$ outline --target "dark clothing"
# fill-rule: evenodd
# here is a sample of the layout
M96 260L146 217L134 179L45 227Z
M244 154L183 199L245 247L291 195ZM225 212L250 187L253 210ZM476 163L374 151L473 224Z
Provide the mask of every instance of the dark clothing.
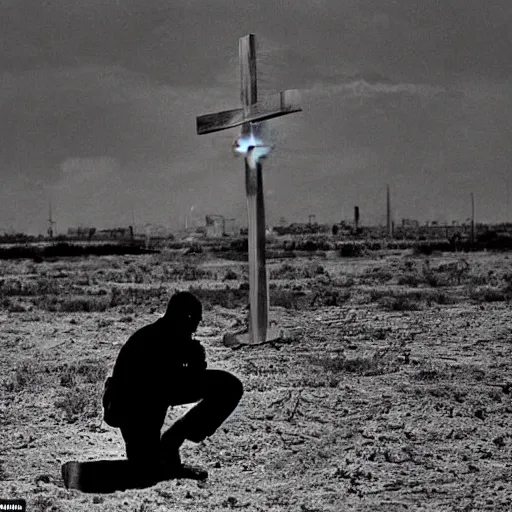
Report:
M131 424L121 427L121 432L126 444L126 450L128 459L142 462L165 456L173 451L178 441L178 445L185 439L195 442L199 442L212 435L233 411L236 407L243 393L243 388L239 379L227 372L220 370L205 370L192 380L183 380L181 389L171 390L168 397L170 406L199 402L193 407L168 430L161 436L161 430L165 415L149 415L141 418Z
M112 377L107 381L104 397L105 421L112 426L119 427L124 424L136 421L138 417L147 415L164 417L169 404L168 395L169 391L182 387L182 381L193 381L196 374L207 367L204 349L200 343L188 336L175 331L174 336L169 335L172 329L162 318L153 323L140 329L133 334L121 349L114 367Z
M185 439L198 442L213 434L236 407L243 393L242 384L237 378L227 372L219 370L207 370L204 348L198 341L174 328L162 317L154 323L140 329L132 335L121 349L115 364L112 376L107 379L103 399L106 424L120 428L126 445L128 459L145 460L165 456L165 451L171 451ZM162 437L160 433L169 406L199 402Z

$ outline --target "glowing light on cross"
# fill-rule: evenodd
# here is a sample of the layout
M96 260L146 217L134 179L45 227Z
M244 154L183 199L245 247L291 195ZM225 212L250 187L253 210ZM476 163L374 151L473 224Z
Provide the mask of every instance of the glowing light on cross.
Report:
M268 288L265 257L265 217L261 160L268 156L273 147L265 141L265 121L280 116L301 111L299 104L299 94L297 90L287 90L267 97L259 102L257 98L256 50L254 34L250 34L239 39L239 50L242 108L204 115L197 117L197 131L199 135L241 126L241 134L233 146L233 151L244 156L248 219L249 286L250 304L249 333L244 336L239 336L235 344L256 344L270 341L273 334L268 332Z

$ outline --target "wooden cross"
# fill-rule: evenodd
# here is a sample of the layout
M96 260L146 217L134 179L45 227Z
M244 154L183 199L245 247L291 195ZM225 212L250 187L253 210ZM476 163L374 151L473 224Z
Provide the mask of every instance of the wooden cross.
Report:
M251 136L257 138L262 128L262 121L291 113L300 111L298 90L288 90L272 95L258 102L257 95L256 55L255 36L251 34L239 39L239 57L240 63L242 108L204 115L197 117L197 134L204 134L240 126L242 127L241 139ZM251 157L251 151L245 153L245 176L248 216L249 289L250 293L249 334L234 344L257 344L269 341L267 334L268 326L268 290L265 259L265 219L262 172L261 162Z

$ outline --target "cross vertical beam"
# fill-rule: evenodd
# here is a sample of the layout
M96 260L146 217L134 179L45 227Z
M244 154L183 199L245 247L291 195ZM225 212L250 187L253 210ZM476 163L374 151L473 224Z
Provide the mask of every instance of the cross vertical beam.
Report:
M256 56L256 46L254 34L250 34L239 39L239 57L241 82L241 101L244 109L244 113L248 112L250 106L257 103L257 79Z
M261 160L268 152L257 153L265 146L262 135L264 121L303 110L299 104L299 95L297 90L287 90L265 97L262 102L258 100L256 60L256 41L253 33L239 39L239 51L241 87L240 94L243 107L199 116L196 119L197 135L205 134L241 126L241 137L236 141L245 140L257 141L254 146L247 144L247 148L237 152L245 152L245 177L248 218L248 235L250 306L248 335L225 335L224 344L231 346L263 343L274 338L268 327L268 288L265 258L265 219L262 170Z
M265 219L262 168L260 161L254 169L250 166L245 157L245 179L247 200L248 222L249 291L250 296L249 333L253 343L260 343L266 341L268 322L268 294L265 253ZM241 79L241 97L244 113L249 112L249 107L257 102L257 79L255 38L252 33L239 40L239 55ZM252 126L246 122L242 127L242 135L249 134ZM258 125L254 126L256 130Z
M472 191L470 195L471 201L471 226L470 239L472 244L474 243L475 239L475 208L474 195Z

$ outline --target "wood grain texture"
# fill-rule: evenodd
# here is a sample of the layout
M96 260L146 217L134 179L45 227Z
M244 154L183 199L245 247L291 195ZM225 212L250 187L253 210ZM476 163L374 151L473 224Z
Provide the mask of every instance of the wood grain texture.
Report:
M260 343L266 340L266 333L268 325L268 297L265 252L265 219L262 174L262 167L260 163L252 170L245 158L246 189L248 216L248 242L250 303L249 320L249 336L252 343ZM254 35L250 34L241 38L239 42L239 51L241 82L241 98L243 106L244 116L248 116L252 106L257 103L256 45ZM249 125L245 124L246 130Z
M241 100L244 110L257 102L257 78L256 55L256 42L254 34L250 34L239 39L239 56L241 84Z
M300 99L298 90L287 90L285 91L271 95L254 104L241 108L203 115L196 118L196 123L197 135L205 134L232 128L248 123L258 122L300 111L302 110L299 104Z
M239 54L242 108L203 115L196 118L197 134L204 134L241 126L242 137L250 135L256 136L263 125L263 121L287 114L301 111L299 104L299 94L297 90L288 90L269 96L258 103L256 52L256 41L253 33L239 39ZM262 173L261 162L251 168L246 155L245 162L245 170L248 218L249 281L250 297L249 328L248 338L253 345L266 341L268 329L268 314L269 298L265 256L266 233Z
M261 343L266 341L268 322L268 287L265 256L266 235L265 230L265 216L263 190L262 169L261 163L257 165L256 169L251 168L246 161L245 166L248 221L248 241L250 309L249 332L252 343Z

